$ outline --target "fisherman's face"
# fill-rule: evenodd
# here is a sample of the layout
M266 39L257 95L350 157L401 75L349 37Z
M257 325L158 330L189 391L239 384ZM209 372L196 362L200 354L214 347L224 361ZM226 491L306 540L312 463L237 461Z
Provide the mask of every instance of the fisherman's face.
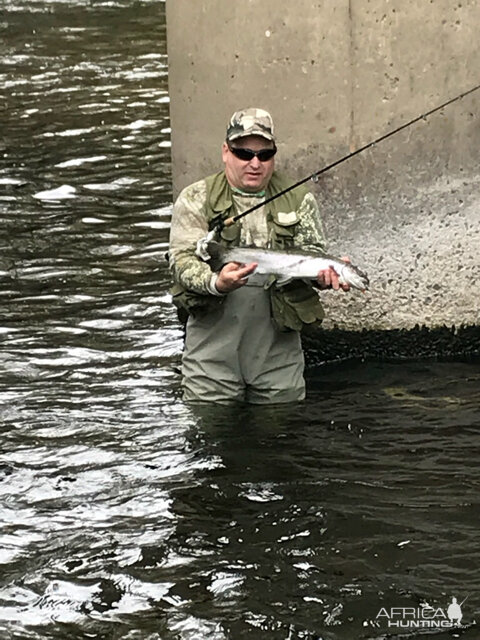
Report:
M225 141L222 147L222 158L225 165L225 174L230 185L247 192L257 192L265 189L271 177L274 170L274 158L262 162L256 155L250 160L242 160L235 156L229 148ZM274 149L274 143L260 136L253 135L239 138L230 142L230 147L235 148L249 149L253 151L260 151L264 149Z

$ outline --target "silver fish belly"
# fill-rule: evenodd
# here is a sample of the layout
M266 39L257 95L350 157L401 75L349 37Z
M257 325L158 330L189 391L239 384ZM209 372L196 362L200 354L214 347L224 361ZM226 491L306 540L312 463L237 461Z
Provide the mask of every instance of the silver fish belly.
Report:
M279 282L300 279L316 280L319 271L331 268L338 274L340 283L365 291L369 285L369 280L366 274L353 264L326 254L317 254L299 251L285 252L252 247L238 247L226 248L218 243L212 241L207 244L207 250L212 259L211 263L215 269L228 262L237 262L242 264L257 263L256 273L273 275L277 277Z

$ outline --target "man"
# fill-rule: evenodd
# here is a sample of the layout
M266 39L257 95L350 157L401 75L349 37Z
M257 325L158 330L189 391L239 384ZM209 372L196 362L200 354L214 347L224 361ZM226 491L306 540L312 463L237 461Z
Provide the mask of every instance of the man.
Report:
M182 366L184 398L189 401L221 402L238 399L257 404L283 403L302 400L305 396L304 363L299 332L304 325L322 322L323 311L317 290L310 283L295 281L279 287L272 277L255 275L256 264L228 263L217 274L195 254L197 241L207 234L213 219L225 219L259 204L292 184L286 177L274 170L275 142L273 121L269 113L256 107L235 111L228 125L226 139L222 147L224 170L189 186L180 193L173 210L170 240L170 267L174 278L173 299L184 318L188 317ZM216 239L224 245L256 245L280 250L295 247L324 250L324 238L316 200L304 187L299 187L250 213L230 227L224 227ZM317 287L339 289L338 275L332 270L319 272Z

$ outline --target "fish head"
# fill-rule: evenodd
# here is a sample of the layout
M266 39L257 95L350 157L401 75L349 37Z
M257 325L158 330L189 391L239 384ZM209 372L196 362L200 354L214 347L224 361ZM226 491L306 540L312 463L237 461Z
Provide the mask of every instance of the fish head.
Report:
M350 263L345 263L345 265L342 269L340 275L342 280L347 284L353 287L362 291L366 291L369 287L369 279L366 273L354 265Z

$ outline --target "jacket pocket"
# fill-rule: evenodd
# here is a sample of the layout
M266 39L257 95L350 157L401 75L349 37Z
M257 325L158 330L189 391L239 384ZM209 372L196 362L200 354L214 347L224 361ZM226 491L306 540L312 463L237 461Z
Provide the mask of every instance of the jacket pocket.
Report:
M274 211L271 214L271 221L273 232L273 236L274 246L281 248L287 248L293 246L296 232L296 228L299 222L299 218L297 212L293 211L290 212Z
M316 290L305 282L300 281L296 281L277 290L273 285L270 289L272 318L277 326L281 331L292 330L300 331L306 325L320 324L324 317L324 311L323 306Z
M216 296L208 294L199 294L185 289L176 282L170 289L170 293L172 297L172 302L176 308L180 321L184 324L189 315L198 316L202 316L219 308L224 302L224 296Z

